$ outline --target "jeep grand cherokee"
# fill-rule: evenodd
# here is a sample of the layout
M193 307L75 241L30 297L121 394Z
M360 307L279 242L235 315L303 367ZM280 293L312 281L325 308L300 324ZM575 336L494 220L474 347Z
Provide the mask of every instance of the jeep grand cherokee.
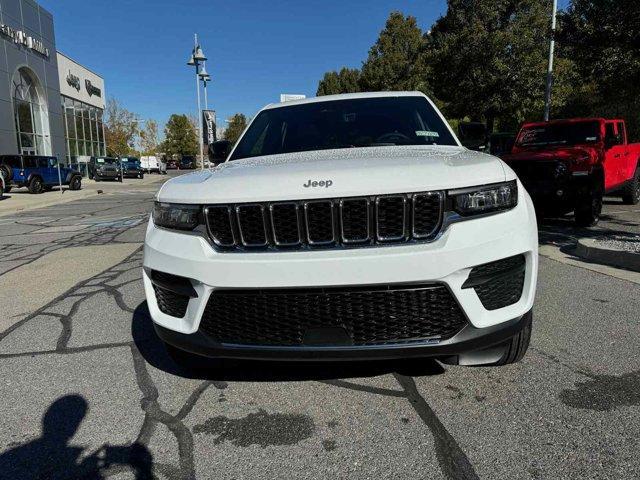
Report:
M188 174L168 181L159 191L145 239L143 273L148 306L157 332L177 361L199 356L298 360L433 357L448 363L468 365L513 363L523 357L529 343L537 272L537 229L533 204L512 170L496 157L463 148L439 111L429 99L418 92L390 92L328 96L267 106L257 114L225 162L211 170Z

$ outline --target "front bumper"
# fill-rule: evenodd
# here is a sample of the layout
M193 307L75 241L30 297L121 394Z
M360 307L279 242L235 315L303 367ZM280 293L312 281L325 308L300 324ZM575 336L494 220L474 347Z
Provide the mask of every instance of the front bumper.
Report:
M142 176L142 171L140 170L127 170L123 172L123 177L126 178L138 178L141 174Z
M526 315L487 328L476 328L469 324L453 337L436 344L430 343L403 345L389 345L358 347L346 346L333 346L276 347L224 344L217 342L201 331L191 334L185 334L174 331L154 323L155 330L162 341L183 350L205 357L243 359L258 359L286 361L381 360L434 357L446 359L449 363L464 364L484 364L497 362L503 356L505 342L518 333L526 326L528 319Z
M285 358L314 358L321 353L331 358L404 356L447 355L501 342L518 331L519 321L533 306L537 278L538 258L538 242L534 208L526 191L520 187L518 206L510 211L452 224L435 241L428 243L369 248L313 251L242 253L221 253L214 250L207 239L195 234L186 234L158 228L150 221L144 246L143 279L150 313L160 336L180 348L198 353L221 356ZM217 343L201 331L200 324L211 293L219 289L242 289L340 287L419 284L445 284L467 317L468 325L451 339L417 344L308 348L243 346ZM487 311L473 288L462 288L473 267L522 254L526 262L522 295L517 302L502 308ZM151 279L152 270L189 278L197 296L189 300L184 317L178 318L160 312Z

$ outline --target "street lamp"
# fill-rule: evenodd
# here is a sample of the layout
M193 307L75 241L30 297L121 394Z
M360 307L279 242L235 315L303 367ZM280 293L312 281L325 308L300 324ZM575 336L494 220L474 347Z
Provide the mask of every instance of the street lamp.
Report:
M209 110L208 109L207 84L211 80L211 76L206 72L206 62L204 62L199 74L201 81L202 79L204 89L204 93L205 109Z
M191 55L186 65L195 67L195 73L197 97L198 132L198 140L201 159L201 167L204 171L204 155L202 141L202 135L203 131L201 106L199 82L200 80L200 64L206 61L207 59L198 43L197 34L194 34L194 47Z
M551 92L553 80L553 66L555 42L556 22L557 0L553 0L551 27L551 35L549 52L547 76L546 81L545 100L544 121L549 121L550 114Z

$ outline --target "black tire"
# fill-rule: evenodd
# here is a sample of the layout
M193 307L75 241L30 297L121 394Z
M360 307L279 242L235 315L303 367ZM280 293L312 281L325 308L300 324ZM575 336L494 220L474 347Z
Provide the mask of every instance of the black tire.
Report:
M624 204L637 205L640 201L640 165L638 165L635 171L634 176L630 183L624 188L622 197Z
M4 186L3 188L1 181L0 184L0 199L2 199L4 195Z
M44 185L42 179L36 176L31 178L29 182L28 188L30 193L33 194L40 194L42 193L44 189Z
M0 165L0 175L2 175L7 183L11 180L13 179L13 169L7 165Z
M139 179L143 179L144 178L144 174L142 173L139 174Z
M589 188L585 188L577 195L577 204L575 210L575 222L578 227L590 227L598 224L602 210L603 198L603 189L601 185L601 182L597 181Z
M69 185L69 189L75 191L80 190L81 188L81 184L82 180L80 176L76 175L71 178Z
M123 177L121 176L120 175L117 179L118 182L121 183L123 182Z
M494 364L496 366L503 366L519 362L527 352L530 343L533 313L531 309L528 313L526 313L522 320L525 323L521 331L517 334L508 342L507 347L503 356L499 361Z
M10 186L6 186L4 189L4 193L7 194L11 192L12 187Z

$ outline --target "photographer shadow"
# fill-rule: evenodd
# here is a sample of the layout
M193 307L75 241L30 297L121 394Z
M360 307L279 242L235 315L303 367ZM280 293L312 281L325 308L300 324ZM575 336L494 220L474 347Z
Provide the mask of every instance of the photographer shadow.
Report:
M138 480L152 479L152 455L144 445L137 443L127 446L112 446L106 444L92 454L80 460L84 451L83 447L75 446L70 443L76 433L88 411L88 402L80 395L66 395L56 400L43 415L41 436L36 439L15 447L0 454L0 477L15 479L48 479L52 480L74 478L101 479L106 477L106 471L117 466L133 472Z
M135 345L145 360L155 368L170 374L185 378L218 381L241 381L262 382L285 381L317 381L372 377L395 373L415 377L438 375L446 371L436 360L426 358L391 360L345 361L339 362L319 361L315 362L309 361L297 362L245 360L234 360L228 359L212 361L204 357L195 357L187 368L179 366L169 357L160 338L156 335L145 300L134 311L132 322L132 334ZM210 363L215 363L215 367L211 367Z

